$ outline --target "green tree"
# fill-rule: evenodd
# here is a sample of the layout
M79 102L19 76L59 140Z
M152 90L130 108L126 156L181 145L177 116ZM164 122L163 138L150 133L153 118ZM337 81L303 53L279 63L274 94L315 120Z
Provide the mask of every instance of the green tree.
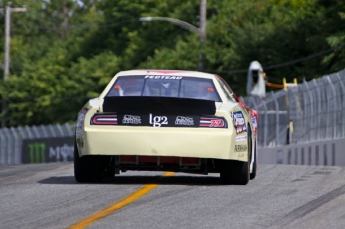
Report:
M12 0L14 7L27 6L27 13L12 14L11 35L11 54L10 77L6 84L0 83L1 100L5 94L9 105L8 126L51 124L56 123L75 122L77 113L89 98L96 97L104 88L113 75L122 70L151 68L166 69L197 70L200 52L205 54L205 71L218 74L225 78L236 93L245 97L246 73L251 61L257 60L262 64L272 83L281 83L283 76L290 82L295 78L307 80L343 69L345 58L344 44L345 40L345 3L341 0L270 0L251 1L247 0L228 0L207 1L207 34L205 43L202 47L198 35L166 21L139 21L140 17L167 17L182 20L198 27L199 0L193 0L184 2L159 0L101 0L67 0L59 1L37 0L28 1L20 0ZM5 17L0 17L0 42L4 42ZM0 46L0 55L4 55L4 46ZM2 9L9 1L1 1Z

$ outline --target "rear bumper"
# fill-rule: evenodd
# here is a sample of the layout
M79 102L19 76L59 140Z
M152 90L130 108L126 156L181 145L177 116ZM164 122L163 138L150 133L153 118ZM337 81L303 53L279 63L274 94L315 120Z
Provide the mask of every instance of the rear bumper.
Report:
M239 154L234 152L234 128L223 129L201 128L179 128L167 127L163 128L145 127L117 126L86 126L82 136L77 136L77 142L80 156L87 155L132 155L155 156L164 156L187 157L202 158L229 159L245 161L246 157L243 155L239 158Z

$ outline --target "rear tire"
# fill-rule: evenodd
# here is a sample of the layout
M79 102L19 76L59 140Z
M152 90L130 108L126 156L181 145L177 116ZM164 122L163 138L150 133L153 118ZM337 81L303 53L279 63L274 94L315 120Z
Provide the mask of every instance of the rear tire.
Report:
M247 136L247 143L248 157L246 162L240 161L227 160L223 160L221 165L220 172L220 178L222 182L222 183L226 184L247 185L250 179L250 161L252 149L252 144L251 131L249 127L248 129Z
M222 164L220 174L220 178L223 184L227 184L246 185L249 181L249 164L248 162L236 161L224 160Z
M96 155L94 156L85 156L79 157L78 149L76 144L75 143L74 150L74 172L75 180L82 183L87 182L101 182L103 179L103 171L104 169L102 165L102 160L101 156Z

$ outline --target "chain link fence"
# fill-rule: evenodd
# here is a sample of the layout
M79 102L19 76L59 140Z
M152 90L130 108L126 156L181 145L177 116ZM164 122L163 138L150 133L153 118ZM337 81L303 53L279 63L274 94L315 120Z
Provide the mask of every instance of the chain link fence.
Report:
M255 97L250 97L242 98L249 107L258 110L259 116L258 131L258 145L261 147L279 146L289 144L304 143L325 140L345 138L345 70L339 72L306 82L307 81L290 88L268 93L265 98Z
M21 164L22 162L21 158L22 154L22 145L24 139L36 139L49 138L70 137L74 136L75 130L75 124L69 124L67 123L63 125L58 124L54 125L29 126L14 128L4 128L0 129L0 165L7 164Z

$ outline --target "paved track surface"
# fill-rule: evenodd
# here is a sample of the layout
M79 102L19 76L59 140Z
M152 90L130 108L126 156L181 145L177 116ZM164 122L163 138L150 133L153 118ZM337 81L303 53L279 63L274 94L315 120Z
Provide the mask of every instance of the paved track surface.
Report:
M259 165L257 178L245 186L227 185L219 184L219 174L212 174L207 176L177 173L172 177L159 177L164 173L158 172L126 172L112 179L100 184L80 184L75 182L73 175L73 164L56 163L46 164L7 166L0 166L0 229L25 228L65 228L96 212L119 201L147 184L159 184L156 188L141 198L90 225L86 228L119 228L123 229L144 228L150 229L179 228L279 228L334 228L345 229L345 167L277 165Z

